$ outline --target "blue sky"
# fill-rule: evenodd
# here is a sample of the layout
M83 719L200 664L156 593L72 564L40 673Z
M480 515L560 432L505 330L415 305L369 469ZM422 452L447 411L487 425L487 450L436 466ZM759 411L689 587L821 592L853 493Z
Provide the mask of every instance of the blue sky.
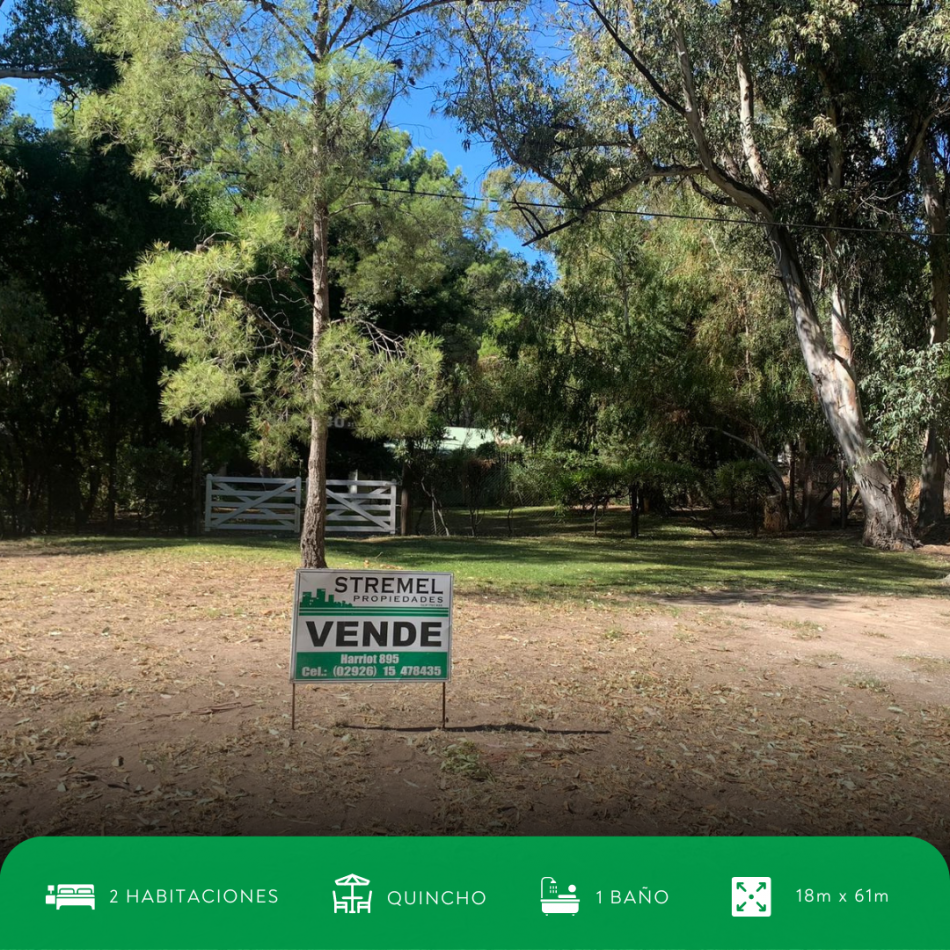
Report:
M16 91L16 100L15 107L17 112L32 116L38 124L48 128L52 123L52 103L55 97L55 92L50 88L45 88L36 82L27 82L22 80L4 79L1 84L13 87ZM0 17L0 26L4 22Z
M461 168L468 185L467 194L479 195L484 177L494 167L495 159L490 146L471 137L469 150L464 149L462 143L467 136L458 129L455 120L445 118L436 111L436 94L441 76L437 73L428 75L418 88L414 89L411 96L397 100L390 109L388 119L391 125L410 133L414 146L424 148L428 153L439 152L445 158L450 169ZM531 263L546 257L532 248L522 247L521 240L508 230L496 232L496 239L501 246L513 253L523 256Z

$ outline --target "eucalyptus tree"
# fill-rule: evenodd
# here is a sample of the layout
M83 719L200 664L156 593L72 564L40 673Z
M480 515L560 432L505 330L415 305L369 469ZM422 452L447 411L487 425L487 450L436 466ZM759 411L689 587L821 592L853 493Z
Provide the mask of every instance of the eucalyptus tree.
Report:
M903 249L888 241L889 248L872 250L871 259L887 258L883 269L871 264L877 279L883 271L905 266L908 277L904 282L891 280L891 287L905 297L905 324L899 328L890 317L870 347L881 351L881 338L902 336L907 344L890 387L879 374L873 385L887 389L882 417L892 435L899 430L902 441L919 440L923 447L921 459L907 462L910 472L919 466L920 483L917 524L921 531L945 520L944 497L950 424L948 420L947 347L950 310L950 247L946 238L950 206L950 124L950 21L945 4L927 2L906 7L900 15L904 28L889 60L901 68L897 79L888 81L881 109L874 121L874 136L879 147L877 180L889 182L888 197L880 208L890 229L905 229L909 240ZM918 254L917 262L900 262L913 246ZM864 299L877 301L883 288L879 286Z
M86 128L128 144L135 151L137 172L155 179L169 199L184 201L203 193L230 205L237 224L233 233L211 235L197 254L171 262L193 287L207 280L195 307L174 290L176 273L153 283L149 305L159 311L167 303L163 327L176 326L188 371L177 376L179 410L196 415L213 402L234 397L240 383L291 405L287 413L260 420L265 428L275 419L283 425L303 410L309 418L309 488L301 539L303 566L324 566L327 421L342 399L348 403L366 432L378 431L386 421L393 434L412 434L434 398L438 359L431 339L405 344L383 336L367 320L336 321L330 300L330 219L371 198L360 188L389 103L412 85L430 57L426 15L448 0L79 0L80 14L100 49L116 57L120 82L84 104Z
M852 473L866 512L864 543L890 549L917 544L900 482L883 462L862 408L852 325L861 276L860 234L890 209L900 170L907 169L934 114L930 107L897 116L888 104L914 60L902 40L917 20L931 15L926 5L865 5L817 0L776 0L764 4L668 0L641 5L630 0L581 0L560 5L551 19L518 4L463 11L455 25L463 60L457 87L448 97L448 111L494 144L498 158L522 172L512 176L509 197L517 204L526 176L543 183L562 210L539 209L525 200L519 210L540 236L551 234L644 185L687 182L710 202L759 224L787 303L806 368L827 423Z
M950 409L950 395L947 388L947 345L950 338L950 246L948 242L948 225L950 221L950 130L943 116L942 121L933 125L922 138L917 163L924 216L928 233L927 248L930 282L930 314L928 334L931 351L928 364L941 363L943 371L935 381L932 398L920 420L926 425L921 471L917 525L923 528L945 521L945 487L948 465L948 444L950 433L947 414Z
M915 64L915 70L896 91L892 104L893 110L924 116L915 154L911 158L915 165L906 169L917 181L910 213L914 222L923 222L927 234L926 251L930 289L928 332L930 348L929 363L946 363L950 321L950 247L947 237L950 214L950 16L944 4L929 4L924 7L932 15L919 19L903 38L904 59ZM925 428L923 458L921 468L918 526L924 528L945 520L944 494L950 426L947 416L950 393L944 371L921 418Z

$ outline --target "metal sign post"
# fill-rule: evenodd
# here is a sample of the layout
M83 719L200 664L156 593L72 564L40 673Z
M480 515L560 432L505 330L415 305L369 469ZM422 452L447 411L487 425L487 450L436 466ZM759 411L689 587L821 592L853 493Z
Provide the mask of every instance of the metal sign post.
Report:
M451 676L453 574L449 573L405 571L354 571L319 569L300 569L296 573L291 631L290 680L292 687L292 730L296 722L296 684L301 683L375 683L442 682L442 729L446 724L446 682Z

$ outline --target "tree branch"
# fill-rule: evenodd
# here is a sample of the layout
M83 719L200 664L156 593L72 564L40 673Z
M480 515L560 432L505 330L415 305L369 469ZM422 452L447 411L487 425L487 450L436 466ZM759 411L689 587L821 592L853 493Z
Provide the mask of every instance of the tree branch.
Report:
M328 39L328 48L333 48L352 18L355 12L355 7L352 2L348 4L343 16L336 28L333 30Z
M341 45L340 49L355 48L374 36L377 32L384 32L403 21L417 14L441 7L454 4L457 0L419 0L416 4L411 2L397 10L387 19L376 23L356 34ZM507 2L505 0L479 0L482 4ZM339 36L339 28L333 37Z
M265 120L269 120L268 111L256 96L252 95L246 84L237 78L231 63L224 57L203 31L199 31L199 36L206 50L231 82L232 86L255 114L259 115Z
M318 58L316 50L310 46L286 20L280 13L278 2L263 2L260 4L262 11L267 13L277 21L280 25L297 44L300 49L304 51L312 63L316 63Z
M0 63L0 80L8 79L29 80L53 80L67 85L69 81L59 67L28 67L5 63Z
M594 0L587 0L587 4L612 38L615 44L630 60L639 73L643 76L661 101L680 115L685 115L686 109L672 97L668 91L663 87L646 65L628 44L623 41L616 28L608 19Z
M737 70L740 94L740 132L743 150L748 167L757 186L767 194L772 195L772 187L764 166L763 160L754 136L754 90L744 43L742 36L737 30L735 40L737 59Z
M769 223L773 222L773 206L770 198L758 188L751 187L728 174L715 160L707 138L698 106L691 61L687 49L682 25L677 23L674 31L678 62L683 82L686 106L684 116L706 176L711 182L739 205L761 216Z
M718 194L708 190L701 185L697 180L691 179L689 183L695 193L699 194L703 198L713 204L725 207L734 207L735 203L731 199L720 193Z
M787 496L787 490L781 473L766 453L749 441L720 428L709 427L708 431L714 431L747 447L768 467L770 479L784 500Z
M513 164L528 168L569 200L573 199L572 194L559 182L536 163L527 162L517 157L517 151L503 131L504 127L495 89L493 66L487 50L482 47L475 32L466 18L464 22L470 39L482 60L485 70L486 87L488 92L495 134L498 141L505 153Z

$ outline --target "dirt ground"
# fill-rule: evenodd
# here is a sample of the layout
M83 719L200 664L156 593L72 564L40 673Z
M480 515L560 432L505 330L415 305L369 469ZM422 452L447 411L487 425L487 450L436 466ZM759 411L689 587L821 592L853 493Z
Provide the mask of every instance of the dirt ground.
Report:
M919 836L950 852L950 599L711 593L679 598L524 601L457 592L453 678L448 687L448 729L440 730L441 690L436 684L297 687L297 731L290 731L291 692L287 677L293 570L219 558L203 561L157 551L101 554L39 553L9 548L0 559L0 857L26 836L45 834L888 834Z

